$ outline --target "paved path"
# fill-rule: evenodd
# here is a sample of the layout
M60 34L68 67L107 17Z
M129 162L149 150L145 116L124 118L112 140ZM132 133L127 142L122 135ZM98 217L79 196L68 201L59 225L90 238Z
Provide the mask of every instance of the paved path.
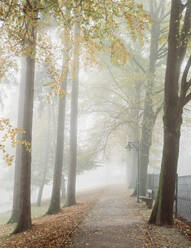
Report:
M77 232L74 236L73 241L73 248L134 248L138 248L147 247L146 245L144 233L141 227L143 221L139 214L138 214L135 201L128 197L126 191L120 187L106 189L101 197L89 215L82 224Z

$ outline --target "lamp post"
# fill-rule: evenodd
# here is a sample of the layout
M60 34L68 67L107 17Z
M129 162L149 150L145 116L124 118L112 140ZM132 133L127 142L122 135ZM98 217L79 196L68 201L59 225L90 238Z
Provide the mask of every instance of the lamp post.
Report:
M137 151L137 202L139 202L139 192L140 192L139 188L140 184L139 186L140 178L140 167L139 169L140 165L139 150L139 142L137 141L133 141L135 142L128 142L128 145L124 148L130 151L133 150L133 151Z

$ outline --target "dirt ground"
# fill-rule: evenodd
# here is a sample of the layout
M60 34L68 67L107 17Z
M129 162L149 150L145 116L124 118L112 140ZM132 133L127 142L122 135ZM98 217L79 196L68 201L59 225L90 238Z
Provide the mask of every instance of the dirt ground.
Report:
M159 248L191 248L191 226L190 226L183 222L177 219L175 219L175 225L172 227L166 227L151 225L148 226L149 232L151 236L152 240L154 244L154 247ZM139 209L139 214L143 216L143 220L147 222L151 213L151 210L145 209L144 205L142 203L142 207L140 204Z
M153 248L157 247L164 248L170 247L171 248L187 248L191 247L191 242L186 239L176 228L169 228L152 226L148 226L146 222L150 213L145 207L145 203L136 203L136 199L131 197L127 193L126 189L119 187L118 187L105 190L104 194L102 194L99 200L83 223L73 235L71 243L65 244L61 247L83 248L87 247L94 248L147 248L145 247Z
M18 234L9 236L14 229L15 225L0 225L0 234L1 232L0 241L0 248L55 248L59 247L62 242L68 235L72 230L84 217L91 208L96 200L102 192L102 188L101 189L88 191L84 193L80 193L77 198L78 204L74 206L65 208L59 213L55 215L46 216L33 220L33 224L32 229L23 233Z
M47 216L34 220L32 229L26 232L19 234L10 236L6 232L1 235L0 242L0 248L84 248L88 247L93 248L187 248L191 247L191 243L188 239L191 232L188 227L179 222L172 228L159 227L146 225L151 210L147 210L144 203L137 203L135 197L130 197L130 193L125 188L117 186L113 186L95 190L88 191L78 196L78 204L74 206L62 209L60 213L55 215ZM0 225L1 232L9 226L9 232L13 229L14 225Z
M89 215L76 233L73 240L72 248L82 248L86 247L97 248L129 248L127 247L135 248L148 247L143 245L146 244L146 238L141 227L144 223L143 219L138 213L135 207L135 203L131 201L128 205L126 203L127 195L126 191L118 187L114 188L108 189L102 195L97 203Z

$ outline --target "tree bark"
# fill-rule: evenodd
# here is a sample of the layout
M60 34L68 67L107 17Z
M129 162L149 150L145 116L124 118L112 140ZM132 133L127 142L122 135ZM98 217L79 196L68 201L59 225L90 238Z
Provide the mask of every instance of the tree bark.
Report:
M18 223L16 228L13 233L16 233L24 231L30 228L31 228L32 224L31 217L31 187L31 152L27 151L26 151L25 147L21 147L21 153L20 176L20 188L19 190L20 194L19 203L20 207L20 211ZM26 57L26 74L24 102L23 123L23 128L26 132L26 133L23 138L27 139L32 145L32 130L33 108L34 85L35 65L35 60L30 57Z
M16 149L15 167L14 176L14 180L13 199L13 204L11 216L7 224L18 222L19 219L20 209L19 201L20 197L20 185L19 187L20 181L20 174L21 154L21 148L17 146ZM26 63L25 65L26 60L22 58L21 63L22 70L21 68L21 76L22 74L20 81L19 94L18 109L18 113L17 128L22 128L23 114L24 100L23 102L24 97L24 93L25 89L24 90L25 85L24 83L25 79L26 71L25 73L26 67ZM21 135L19 133L17 139L21 139ZM23 78L24 76L24 80Z
M37 204L36 202L37 207L40 207L41 205L43 192L45 181L45 177L43 173L43 177L42 182L39 188L37 200Z
M141 101L140 97L141 91L141 83L136 81L134 89L135 93L135 99L132 103L132 107L131 105L132 111L132 116L133 122L131 126L130 127L130 132L128 136L130 139L131 140L139 143L140 137L140 109L141 105L140 101ZM137 183L138 162L138 156L137 151L131 151L132 154L131 159L131 163L130 178L130 182L129 186L135 190L133 191L136 191Z
M64 139L65 119L65 99L60 98L59 101L58 121L57 134L56 154L54 172L53 181L53 185L51 199L49 208L47 212L47 214L54 214L60 211L60 201L61 181L62 173L63 161L64 143ZM66 91L66 86L67 80L66 78L64 85L65 85L65 89Z
M61 201L60 197L61 193L62 175L63 162L64 150L64 136L65 126L66 106L66 96L64 96L64 100L61 96L59 99L58 121L57 132L56 155L53 180L53 185L51 199L49 208L47 212L47 214L54 214L60 211L60 201ZM63 65L63 76L62 74L63 80L63 89L65 93L67 90L67 79L68 75L69 57L69 46L68 41L69 43L68 37L69 33L65 31L65 53Z
M150 48L149 69L149 76L151 77L147 83L146 90L145 100L144 105L144 110L142 124L141 138L140 145L140 195L146 195L147 174L149 162L149 155L150 149L152 142L152 135L155 122L156 118L153 108L153 100L152 102L153 94L153 87L155 78L156 64L156 63L158 59L158 44L160 37L160 23L157 22L157 16L152 16L155 21L156 19L156 23L152 24L151 29L151 41Z
M73 71L72 90L71 103L71 107L70 128L70 162L68 178L67 193L66 206L68 206L76 204L76 178L77 156L77 127L78 113L78 109L79 79L79 51L80 47L79 42L80 30L78 20L77 20L74 25L74 52Z
M131 150L131 153L128 163L130 163L130 167L127 173L128 173L127 176L128 176L127 179L129 183L129 187L130 189L134 189L136 188L137 174L137 154L136 152L132 152Z
M61 194L63 201L65 199L66 195L66 183L64 173L62 175L62 190Z
M32 145L32 130L33 114L34 90L35 68L35 59L36 37L36 27L32 26L30 33L27 38L26 45L30 46L31 50L29 55L27 55L26 60L26 70L24 92L24 102L22 124L22 128L25 130L26 134L22 134L22 140L27 140ZM31 228L32 224L31 215L31 152L26 150L26 147L22 146L21 151L20 171L19 169L20 174L19 193L20 193L19 202L20 210L18 222L16 227L13 233L19 233ZM34 16L32 16L30 22L35 21L38 14L37 12L34 12ZM27 2L28 7L35 7L35 0L32 4ZM26 25L26 34L29 27L29 22Z
M45 157L43 165L42 179L39 189L37 200L37 206L40 207L41 205L42 198L44 186L46 181L47 172L48 168L49 155L50 139L51 122L50 111L50 106L48 106L48 116L47 120L48 124L46 136L47 137L46 142Z
M140 186L139 191L140 195L144 196L146 193L147 174L149 161L149 154L152 141L152 135L154 124L155 123L152 108L152 103L145 103L143 120L142 125L142 132L140 146Z
M173 129L169 129L169 125L164 127L164 137L163 156L161 168L160 181L159 186L159 190L156 203L153 209L149 222L154 224L161 225L173 225L173 208L175 188L176 176L178 157L179 150L180 130L181 121L180 117ZM167 119L171 118L169 116Z
M187 82L183 81L181 93L179 98L179 82L181 67L187 48L187 35L189 35L191 28L191 2L187 1L183 28L180 34L181 16L183 10L183 6L179 0L172 0L170 24L168 43L168 54L165 81L165 93L164 116L163 120L164 124L164 140L162 161L160 179L159 188L156 202L149 220L149 223L160 225L173 225L173 209L175 186L179 149L180 132L182 121L182 117L184 102L186 96L187 87ZM191 68L189 64L188 69ZM186 91L184 88L186 85Z

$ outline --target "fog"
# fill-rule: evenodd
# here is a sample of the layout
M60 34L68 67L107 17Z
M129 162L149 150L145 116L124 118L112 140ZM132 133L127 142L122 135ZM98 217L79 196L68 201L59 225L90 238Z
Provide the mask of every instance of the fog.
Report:
M191 71L191 63L189 39L184 38L191 33L179 35L183 40L176 44L178 34L169 33L170 1L136 1L116 1L108 2L103 9L102 1L80 1L81 9L79 13L75 1L53 1L57 7L35 7L22 0L10 8L16 16L9 13L0 20L0 66L0 210L0 214L9 211L10 223L16 222L25 215L24 226L18 227L18 233L31 227L31 208L38 208L45 204L47 214L57 214L63 206L67 207L77 204L76 193L102 189L109 185L124 185L127 193L134 192L138 195L145 196L151 175L158 178L160 174L167 179L160 181L173 188L169 191L173 195L176 182L176 171L179 176L191 175L191 151L190 147L191 135L191 92ZM185 4L184 9L174 22L178 25L186 20L188 4ZM3 1L0 5L6 14L7 5ZM172 176L172 183L167 182ZM182 30L178 27L171 30ZM177 68L176 76L173 69ZM45 6L47 1L41 1ZM171 206L174 198L171 196Z
M126 178L126 164L122 163L119 157L112 161L108 161L96 169L92 169L91 171L87 171L82 174L77 176L77 181L76 185L77 193L81 192L85 192L89 190L92 190L104 188L105 186L114 185L114 187L119 184L123 185L127 185ZM0 213L11 211L12 207L13 193L13 180L14 168L7 168L7 165L4 164L3 168L1 168L1 186L0 193L1 197L0 208ZM44 188L42 199L45 200L50 199L51 195L52 184L48 184ZM32 191L31 202L36 203L38 193L38 189ZM66 182L67 185L67 179ZM2 163L3 165L3 160Z
M110 155L106 156L101 153L101 163L99 167L94 169L88 170L77 176L76 183L76 188L77 192L84 192L92 189L101 188L108 185L124 184L128 184L126 181L127 165L127 161L123 159L126 157L127 152L124 147L120 147L121 151L118 152L120 146L116 145L117 146L112 148L113 151L109 151ZM14 173L15 167L14 163L9 167L2 158L1 163L0 173L1 183L0 194L1 198L0 207L0 213L11 211L13 202L13 195ZM1 107L2 118L9 118L15 126L17 122L18 108L18 97L19 83L20 77L18 72L16 83L11 88L7 88L5 83L1 85L4 89L5 95L3 103L6 108L2 106ZM96 122L95 116L82 114L79 119L79 126L80 140L82 141L88 139L88 134L87 130L91 130L94 126ZM51 195L52 188L52 184L50 180L45 186L43 192L42 199L45 200L50 199ZM38 193L38 188L32 185L32 190L31 201L34 205L37 199ZM89 80L88 74L84 71L80 74L83 79ZM15 154L14 149L13 150L9 144L10 153ZM67 184L67 177L66 179L66 186ZM50 179L52 176L50 174Z
M118 134L114 134L110 141L108 141L107 147L104 147L105 151L101 150L98 156L101 164L98 168L93 168L89 171L88 169L78 175L77 178L76 188L77 192L85 191L92 189L103 187L109 184L120 184L118 183L129 185L130 182L131 166L137 166L137 161L135 160L132 165L132 151L127 151L125 148L130 139L131 135L118 139ZM89 114L83 112L87 110L84 104L88 100L83 94L85 89L89 94L89 86L91 91L91 81L89 85L88 84L91 78L93 84L98 70L91 69L89 74L87 71L82 70L80 74L80 80L82 81L80 101L80 113L78 121L79 125L78 127L79 145L85 145L93 134L94 139L98 138L97 135L104 135L102 130L98 130L98 134L94 128L96 127L104 128L103 123L105 120L105 113L100 115L93 111ZM1 195L0 212L11 211L12 207L13 195L14 171L15 166L14 162L9 168L3 159L1 159L1 169L0 167L1 182L0 197ZM9 88L6 85L6 80L1 86L4 92L3 103L1 107L2 118L9 118L16 127L18 111L18 100L19 80L21 80L21 75L17 72L15 84ZM191 165L190 167L191 152L189 147L191 136L191 132L188 128L188 124L184 124L182 131L178 169L178 173L180 176L185 175L191 175ZM156 150L150 154L150 160L148 172L152 174L159 174L162 154L162 127L161 116L160 116L153 135L153 146L155 146ZM50 199L52 187L51 177L53 172L51 172L49 181L44 188L42 198L44 200ZM91 92L90 96L94 95L94 102L89 104L89 108L95 104L100 104L96 101L102 101L99 95L100 91L96 92L96 89L95 92ZM32 184L32 189L31 202L35 204L38 193L38 187ZM96 79L97 80L101 79L103 81L105 80L104 76L109 74L107 69L102 71ZM186 118L189 118L191 112L187 111L186 114ZM14 150L9 145L10 153L14 154ZM52 159L51 164L53 171L53 161ZM109 124L104 124L106 129ZM67 102L68 109L70 109L69 104ZM43 99L47 105L46 99ZM38 114L36 111L33 115ZM110 74L108 78L112 78ZM68 139L64 143L68 143ZM38 123L38 116L36 120ZM136 157L138 155L134 152ZM66 186L67 184L67 177L66 179ZM158 125L161 129L159 130Z

